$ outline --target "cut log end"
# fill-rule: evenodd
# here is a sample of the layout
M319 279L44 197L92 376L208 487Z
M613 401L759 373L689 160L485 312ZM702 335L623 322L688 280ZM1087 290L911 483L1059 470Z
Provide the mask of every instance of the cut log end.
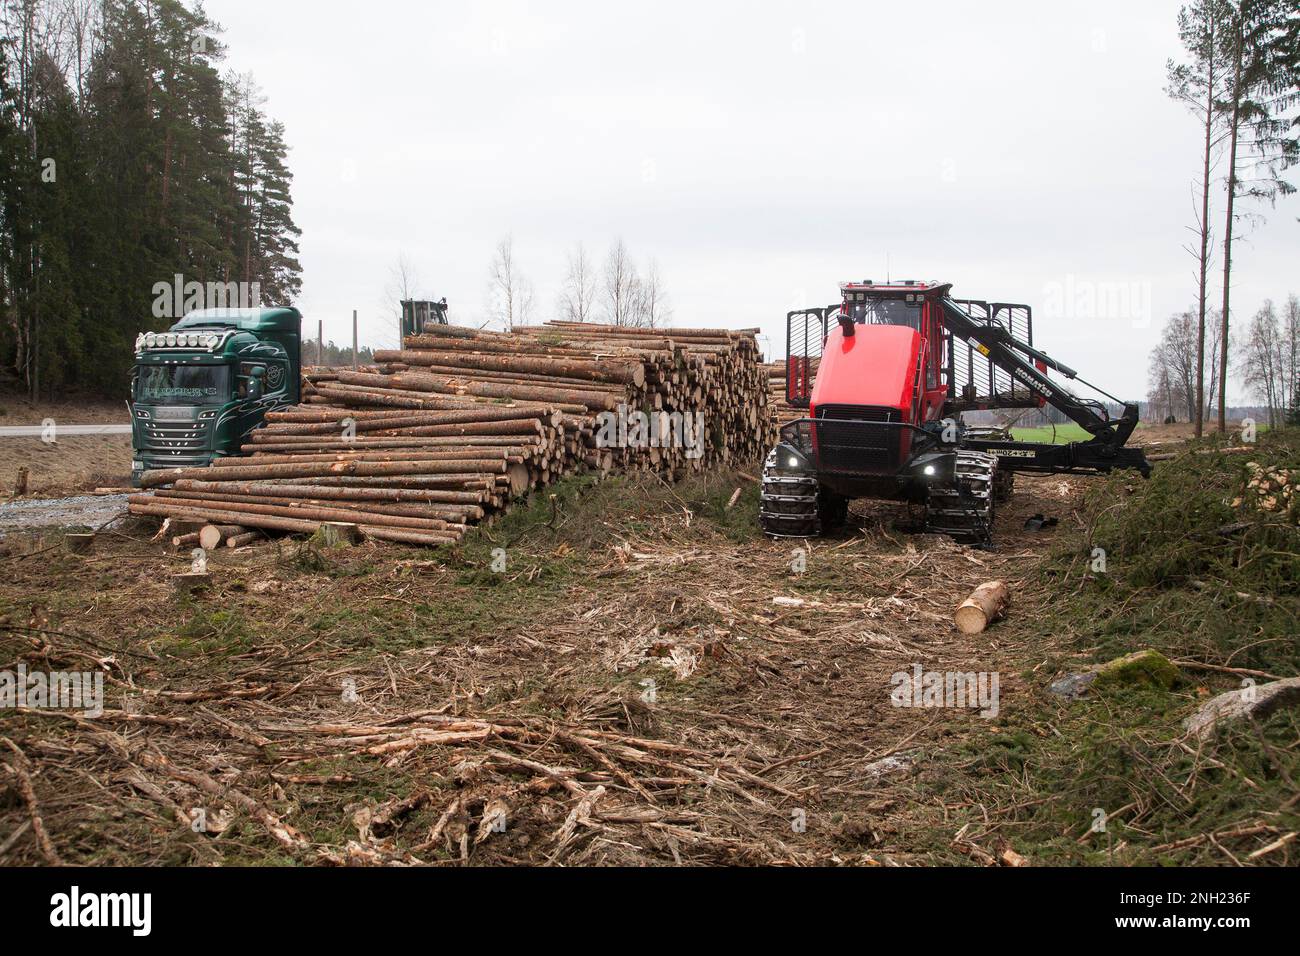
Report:
M992 623L1004 615L1009 599L1009 588L1004 581L992 581L980 585L961 604L955 612L954 619L961 633L971 635L981 633Z

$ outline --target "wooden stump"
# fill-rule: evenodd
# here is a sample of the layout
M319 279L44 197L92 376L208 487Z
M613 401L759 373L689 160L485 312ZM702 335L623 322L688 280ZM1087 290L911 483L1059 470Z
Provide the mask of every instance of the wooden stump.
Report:
M29 471L27 467L19 467L15 482L15 486L13 494L17 497L25 495L28 491L29 475Z
M178 594L186 594L207 588L211 583L211 574L206 572L186 572L172 576L173 590Z
M64 538L66 549L71 553L88 553L92 548L95 537L94 533L67 533Z
M360 538L359 528L356 524L341 522L322 522L316 534L318 542L323 546L328 548L349 547L357 543Z
M993 581L979 585L957 609L954 618L959 629L962 633L971 635L981 633L991 623L1004 615L1009 598L1009 589L1004 581Z

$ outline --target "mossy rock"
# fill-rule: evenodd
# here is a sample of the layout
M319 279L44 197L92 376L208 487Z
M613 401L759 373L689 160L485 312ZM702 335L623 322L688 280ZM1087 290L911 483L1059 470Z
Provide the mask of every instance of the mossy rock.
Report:
M1167 657L1153 649L1145 649L1115 659L1099 667L1093 685L1099 689L1122 686L1143 686L1169 690L1176 684L1180 676L1180 671Z

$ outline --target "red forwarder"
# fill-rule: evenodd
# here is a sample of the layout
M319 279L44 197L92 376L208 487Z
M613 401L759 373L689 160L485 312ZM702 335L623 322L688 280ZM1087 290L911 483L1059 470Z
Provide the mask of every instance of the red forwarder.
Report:
M880 284L868 281L841 284L842 302L837 306L791 312L787 317L787 402L808 411L808 417L786 424L764 467L760 521L764 531L774 537L811 537L830 531L845 521L849 499L866 498L906 501L917 511L925 529L986 546L991 540L996 500L1010 496L1013 472L1094 473L1131 467L1148 476L1150 468L1141 450L1123 447L1137 424L1138 405L1110 398L1124 407L1123 415L1113 420L1103 402L1081 398L1048 376L1048 369L1077 380L1077 373L1032 346L1032 310L1026 305L952 299L950 284L914 281ZM1039 407L1050 403L1091 434L1089 441L1060 445L1013 441L1006 430L965 425L960 413L978 409Z

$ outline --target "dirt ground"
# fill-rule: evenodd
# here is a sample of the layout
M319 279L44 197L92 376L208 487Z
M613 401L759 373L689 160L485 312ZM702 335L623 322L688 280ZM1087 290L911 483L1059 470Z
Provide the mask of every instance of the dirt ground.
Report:
M0 437L0 496L9 496L14 492L20 468L28 469L28 496L53 497L93 490L97 487L122 487L129 485L131 470L131 439L129 435L65 435L53 443L45 443L38 437ZM124 403L82 402L31 404L11 396L0 396L0 427L42 424L47 418L65 424L127 424L130 420Z
M175 592L170 576L189 569L190 558L151 538L152 526L134 522L100 535L91 554L69 554L54 534L0 542L0 647L6 668L107 669L105 710L97 716L28 710L0 719L0 754L23 782L0 806L0 862L106 864L318 863L543 864L863 864L960 863L1002 852L987 810L937 795L926 769L944 765L967 743L994 736L1002 719L1042 694L1044 646L1028 643L1036 613L1055 599L1037 576L1037 562L1062 528L1025 532L1024 518L1038 511L1072 523L1081 480L1018 478L1019 492L998 518L998 550L985 552L899 531L892 505L862 507L848 533L812 544L799 572L795 542L768 542L752 531L758 491L740 477L720 476L702 488L618 480L571 490L489 528L449 555L372 543L332 553L284 540L210 555L213 586L192 596ZM891 692L916 663L926 670L999 674L1000 714L893 706ZM963 638L952 625L953 608L975 585L1007 579L1015 596L1012 614L984 634ZM747 488L734 508L725 507L736 486Z

